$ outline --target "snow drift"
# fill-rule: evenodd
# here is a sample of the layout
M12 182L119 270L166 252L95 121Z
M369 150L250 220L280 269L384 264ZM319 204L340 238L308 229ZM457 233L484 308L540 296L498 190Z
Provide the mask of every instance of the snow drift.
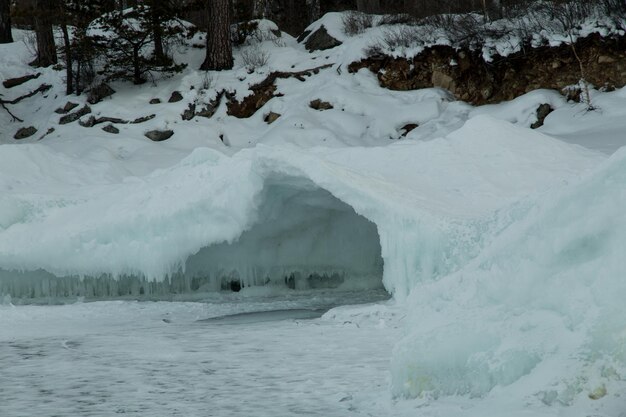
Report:
M546 404L572 405L580 393L592 394L619 380L626 366L626 309L624 304L626 259L626 215L623 208L626 203L626 149L622 149L591 175L550 196L544 195L493 216L496 224L505 216L511 224L496 235L480 255L454 274L416 287L408 301L411 313L409 335L396 347L393 357L393 389L396 394L416 396L429 392L435 395L466 394L482 397L496 386L506 386L526 378L519 388L525 396L537 398Z

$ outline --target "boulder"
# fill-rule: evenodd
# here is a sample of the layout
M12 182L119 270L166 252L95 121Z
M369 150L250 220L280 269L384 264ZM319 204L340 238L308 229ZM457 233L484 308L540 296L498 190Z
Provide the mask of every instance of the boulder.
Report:
M401 128L400 131L402 137L406 137L408 134L419 126L417 123L408 123Z
M83 116L87 114L91 113L91 109L89 106L85 105L85 106L78 110L72 113L66 115L60 118L59 123L60 125L71 123L75 121L80 119Z
M140 117L130 122L130 123L134 124L138 124L143 123L150 120L154 119L156 116L155 114L151 114L151 115Z
M276 112L271 112L266 115L265 114L264 120L267 124L271 124L281 117L281 114L275 113Z
M172 130L153 130L148 132L147 133L146 131L145 136L151 140L157 142L164 141L172 137L174 133Z
M93 127L96 123L96 118L93 116L91 116L87 118L83 120L84 119L79 120L79 125L83 127Z
M210 118L214 115L217 110L218 109L210 105L207 105L199 111L196 114L201 117Z
M149 104L153 105L162 103L160 102L162 101L158 98L154 98L150 100L149 103Z
M88 94L87 100L91 105L98 103L104 99L114 94L115 92L107 83L102 83L97 86L91 89Z
M191 120L195 117L196 113L195 111L196 109L196 105L194 104L189 104L189 107L181 114L182 120L187 121Z
M433 87L439 87L447 90L453 93L455 93L457 87L454 78L448 74L440 70L435 69L432 74L431 79Z
M555 110L548 104L544 103L545 104L542 104L538 107L536 112L537 116L537 121L531 125L531 129L536 129L544 125L545 120L548 115Z
M15 132L14 139L18 140L27 138L33 136L37 131L36 127L31 126L29 127L20 128L16 133Z
M74 108L78 107L79 104L71 102L67 102L64 106L57 109L54 111L58 114L66 114L73 110Z
M312 109L318 110L320 111L333 109L334 108L332 104L328 102L320 100L321 99L316 99L312 101L311 101L309 105Z
M326 28L322 25L319 29L312 33L307 39L305 43L306 49L310 52L331 49L338 46L342 44L341 42L331 36L328 32Z
M305 30L303 33L298 36L297 41L298 43L302 43L311 33L311 31L309 30Z
M25 75L25 76L14 78L8 79L4 81L3 82L3 86L8 89L18 86L27 82L31 80L36 79L40 76L41 76L41 73L37 73L35 74Z
M171 95L168 101L168 103L172 103L179 102L183 100L183 97L181 93L177 91L174 91Z
M117 128L112 124L108 124L101 129L104 131L113 134L119 134L119 129Z

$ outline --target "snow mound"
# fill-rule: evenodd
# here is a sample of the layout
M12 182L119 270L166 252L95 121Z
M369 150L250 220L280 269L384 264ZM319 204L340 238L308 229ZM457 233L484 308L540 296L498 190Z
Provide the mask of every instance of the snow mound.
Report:
M474 396L485 396L496 386L509 387L527 401L548 404L573 405L580 401L591 401L587 396L604 386L612 396L619 395L610 389L626 371L626 308L624 302L626 287L623 272L626 268L626 215L623 208L626 203L626 150L622 149L592 174L550 196L546 195L497 214L492 221L500 224L502 217L516 219L495 237L477 257L457 272L441 279L416 286L409 297L409 334L395 348L392 365L394 394L407 396L468 394Z

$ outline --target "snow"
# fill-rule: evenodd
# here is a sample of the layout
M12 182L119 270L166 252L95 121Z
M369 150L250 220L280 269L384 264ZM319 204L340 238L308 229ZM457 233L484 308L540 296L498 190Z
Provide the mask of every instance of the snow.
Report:
M8 99L25 93L44 81L54 86L45 96L32 97L10 108L26 121L21 125L0 112L0 384L0 416L18 416L28 409L39 415L241 415L522 416L623 416L625 367L623 254L626 249L624 118L626 91L593 92L594 112L564 100L556 91L534 91L508 103L473 108L439 89L402 92L383 90L369 71L348 74L345 68L382 29L373 28L354 38L340 32L342 14L331 14L318 21L345 44L332 50L309 53L289 35L259 43L270 55L267 65L248 73L237 49L234 70L204 75L196 71L204 52L182 47L175 56L190 65L182 74L143 87L114 82L115 96L93 106L93 115L132 119L154 113L156 118L140 125L120 125L119 136L75 124L60 125L54 110L66 103L61 74L46 68L39 79L1 93ZM279 94L249 119L228 116L223 102L213 117L182 121L180 115L191 103L204 104L225 88L241 99L273 70L296 71L325 65L333 64L303 81L283 78L276 83ZM31 72L26 44L0 45L0 76L7 78ZM172 128L176 134L166 142L152 143L142 135L154 128ZM538 105L548 103L555 109L537 131L530 130ZM37 136L18 142L11 138L19 126L38 127ZM314 98L330 102L335 108L321 112L308 107ZM271 126L262 120L270 110L282 114ZM175 89L185 97L180 103L165 103ZM410 122L420 125L403 138L400 130ZM228 291L234 281L243 286L240 293ZM79 302L117 297L124 301ZM133 299L175 301L137 303ZM68 98L84 105L84 96ZM39 140L50 126L56 131ZM149 106L155 96L164 103Z
M546 402L572 405L580 403L580 393L590 394L598 384L606 384L613 393L623 389L617 380L596 377L609 369L623 369L623 331L625 327L622 297L625 289L622 274L624 267L625 220L622 211L625 195L623 191L625 153L621 150L593 174L553 195L544 197L523 209L515 208L515 222L498 236L479 256L462 269L440 280L415 288L407 303L412 313L410 334L396 346L393 358L394 392L417 395L430 390L436 395L465 394L485 397L495 386L523 392L514 396L536 404ZM547 380L536 380L540 374ZM548 402L549 393L555 397Z

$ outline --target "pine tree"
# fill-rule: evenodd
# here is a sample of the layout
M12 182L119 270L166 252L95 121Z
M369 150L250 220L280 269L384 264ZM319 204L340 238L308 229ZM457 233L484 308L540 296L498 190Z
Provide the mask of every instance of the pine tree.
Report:
M207 47L206 53L206 57L200 68L202 70L220 70L231 69L233 65L232 45L230 35L230 14L231 7L229 0L208 0L208 7Z
M92 39L87 32L91 22L105 13L113 11L116 4L110 0L67 0L61 3L60 19L59 20L64 42L62 50L66 66L66 90L67 94L75 93L79 95L92 80L95 73L93 63L98 55L98 51Z
M9 43L13 42L11 30L10 4L10 0L0 0L0 44Z
M136 7L122 11L116 10L109 13L96 21L105 34L97 37L92 37L105 53L106 57L106 63L102 72L109 79L130 79L136 84L141 84L147 81L147 77L156 72L165 73L172 73L181 71L185 66L181 64L176 64L170 59L165 59L161 44L160 55L155 57L155 50L154 46L155 38L155 18L150 7L145 4L138 4ZM170 21L159 21L159 33L161 41L182 32L183 28Z
M53 32L52 23L55 13L58 9L55 5L55 0L36 0L35 28L37 43L37 55L36 60L31 64L37 66L46 67L57 63L57 57L56 46Z

